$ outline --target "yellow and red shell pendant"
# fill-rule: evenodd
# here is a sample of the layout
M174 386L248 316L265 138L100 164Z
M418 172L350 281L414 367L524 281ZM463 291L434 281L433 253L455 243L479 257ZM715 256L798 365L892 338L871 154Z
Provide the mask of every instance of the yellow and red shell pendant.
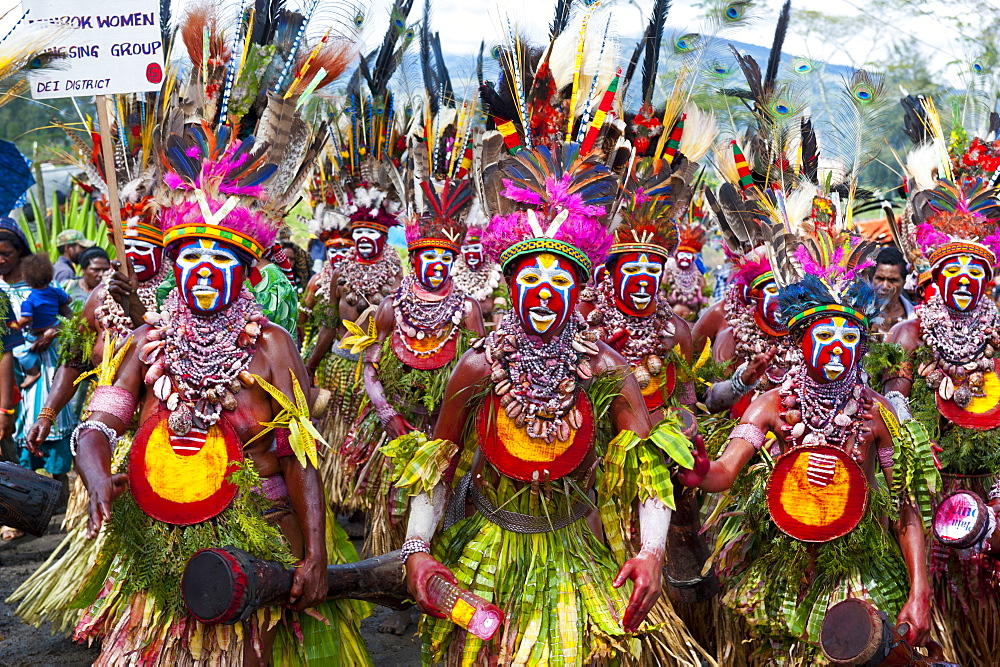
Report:
M793 538L804 542L821 543L836 539L852 531L862 519L868 502L868 484L863 470L844 450L828 445L807 445L793 448L777 459L767 487L768 507L773 520L780 530Z
M941 390L935 392L936 401L939 411L944 418L962 428L978 430L991 430L1000 426L1000 359L993 359L994 367L991 372L983 373L983 385L981 389L983 396L974 396L966 407L962 408L952 400L943 398Z
M652 412L664 406L667 397L672 396L676 387L676 372L673 363L669 363L664 365L659 375L650 375L650 379L647 385L641 389L647 409Z
M169 411L162 408L154 417L144 422L134 438L129 459L129 488L140 508L153 519L174 525L190 525L211 519L223 511L235 498L238 487L227 479L243 460L242 444L230 423L223 417L205 433L194 429L183 437L172 433L168 425Z
M525 428L517 426L500 405L499 397L493 391L488 395L478 415L477 428L481 451L500 473L517 480L528 481L535 479L558 479L574 471L582 462L591 449L594 435L593 408L586 394L581 391L577 393L576 407L580 412L582 417L580 429L571 429L569 438L563 442L557 438L550 443L546 439L530 437Z
M435 370L444 366L455 358L458 333L458 326L452 325L433 332L423 332L423 338L411 337L401 333L397 327L393 331L391 341L392 349L399 359L406 365L419 370Z

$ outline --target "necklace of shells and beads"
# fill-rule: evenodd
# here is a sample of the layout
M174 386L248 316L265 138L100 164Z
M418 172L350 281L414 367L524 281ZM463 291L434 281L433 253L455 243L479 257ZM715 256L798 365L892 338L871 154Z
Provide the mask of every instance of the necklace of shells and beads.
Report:
M634 374L641 389L645 389L653 377L659 376L663 369L663 358L670 352L672 340L676 332L673 320L673 312L664 296L658 291L655 297L655 312L645 317L632 316L620 310L613 300L613 280L606 275L596 290L595 308L587 317L588 325L601 329L603 340L616 340L623 336L628 336L628 342L618 350L634 370Z
M1000 313L992 299L983 297L974 309L964 312L948 308L939 294L935 293L923 304L916 307L923 340L933 353L933 358L919 365L917 372L942 399L951 400L962 409L968 406L973 398L984 396L985 374L993 370L996 351L1000 346Z
M113 272L108 270L101 279L105 289L101 303L95 310L95 319L100 322L103 328L111 333L115 338L122 339L134 330L132 319L126 315L122 307L114 298L108 289ZM137 283L136 293L146 312L155 312L157 308L156 290L165 279L172 268L164 263L151 280Z
M687 305L700 305L705 303L706 299L702 291L702 285L700 279L702 275L697 266L693 265L687 269L682 269L675 263L671 262L666 265L665 272L665 277L668 281L669 297L672 301Z
M398 253L389 246L375 263L364 263L359 260L356 251L353 247L338 266L339 272L338 285L346 290L344 298L347 305L361 309L380 304L385 297L392 294L395 278L401 270L401 262Z
M452 273L452 278L456 287L463 291L476 301L482 301L492 296L502 279L502 274L496 265L490 265L478 270L474 270L468 266L463 257L459 256Z
M787 370L798 359L797 348L789 335L775 336L768 334L759 327L754 316L754 307L739 298L738 291L734 286L725 293L725 306L727 313L727 320L732 330L735 349L735 359L749 361L773 347L777 349L777 354L756 385L756 390L761 393L781 384Z
M784 423L780 426L783 436L790 446L803 445L830 445L846 451L856 462L863 463L863 453L859 447L861 441L860 434L865 421L871 418L873 400L864 393L864 386L868 380L867 375L857 364L840 379L827 383L817 382L809 376L804 361L792 366L786 374L779 391L782 398L780 417Z
M253 378L247 369L253 357L261 331L268 321L249 291L243 289L238 298L226 309L205 315L195 314L174 289L168 297L161 312L147 313L147 322L151 327L139 356L140 361L150 366L145 378L146 385L152 385L155 397L165 402L170 414L168 424L174 434L184 436L194 428L206 430L218 422L223 410L234 410L237 406L236 395L242 388L253 384Z
M495 331L473 343L474 347L484 349L487 361L491 364L491 379L502 408L518 428L524 428L528 436L552 443L557 439L563 442L570 440L572 432L583 425L583 415L577 407L579 383L588 381L593 377L592 360L599 352L597 332L589 329L581 314L575 313L559 334L547 342L526 332L515 313L510 312L503 318Z
M458 334L465 311L465 293L458 289L453 284L444 297L433 300L428 300L421 297L417 280L410 274L404 277L396 293L393 303L396 329L407 348L416 355L417 351L411 348L407 340L423 340L427 338L437 340L436 347L429 349L421 349L419 353L424 356L440 351L450 340Z

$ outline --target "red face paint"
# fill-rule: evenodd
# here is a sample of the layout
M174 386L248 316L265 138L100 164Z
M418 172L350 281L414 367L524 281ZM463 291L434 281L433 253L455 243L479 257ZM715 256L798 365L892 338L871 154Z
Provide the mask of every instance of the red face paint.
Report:
M519 318L527 331L539 334L559 331L573 314L579 299L579 285L575 271L570 261L563 257L549 253L540 253L523 257L517 261L511 286L513 303Z
M749 293L750 298L754 306L754 317L757 324L764 332L772 336L781 336L787 334L787 330L780 322L778 318L778 290L776 282L772 279L754 287Z
M208 313L222 310L233 302L241 291L245 277L245 268L234 251L225 244L214 241L199 239L181 248L174 263L174 274L182 298L194 312Z
M147 282L153 279L162 266L162 260L163 248L149 242L125 238L124 242L127 257L131 262L134 271L139 282Z
M832 316L818 319L811 323L803 336L801 345L806 363L814 377L819 380L834 381L841 377L855 365L863 337L862 329L856 322L844 317Z
M373 262L379 259L383 252L387 238L387 234L373 228L361 227L355 227L352 231L352 236L359 259L366 262Z
M971 255L959 255L950 259L939 268L936 274L935 284L947 306L959 311L966 311L975 309L986 290L986 286L990 278L991 270L983 260Z
M451 269L454 259L454 253L451 249L436 247L417 249L411 256L411 260L414 264L415 276L417 280L424 288L432 291L436 290L446 283L450 276Z
M656 254L633 252L624 252L617 257L612 273L613 295L616 306L623 312L631 316L644 317L653 314L656 308L655 296L658 292L662 278L665 260Z

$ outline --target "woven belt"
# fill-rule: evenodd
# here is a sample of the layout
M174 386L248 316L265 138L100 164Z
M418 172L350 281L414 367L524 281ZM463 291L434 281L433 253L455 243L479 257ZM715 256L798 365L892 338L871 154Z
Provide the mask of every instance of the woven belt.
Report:
M584 517L589 507L585 502L578 502L573 506L570 515L533 516L521 514L497 508L491 504L473 483L469 491L472 501L479 513L489 521L508 531L525 534L533 534L549 532L566 527Z

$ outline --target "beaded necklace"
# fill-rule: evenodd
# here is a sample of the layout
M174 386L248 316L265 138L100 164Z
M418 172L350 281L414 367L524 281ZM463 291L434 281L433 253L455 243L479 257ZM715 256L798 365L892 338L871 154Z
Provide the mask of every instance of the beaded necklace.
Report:
M582 316L575 312L559 334L546 343L538 337L526 333L516 313L510 312L502 320L495 331L477 346L485 349L486 359L491 365L491 376L495 391L506 414L518 428L525 428L528 436L552 443L557 438L565 443L570 437L573 429L579 429L583 423L583 415L577 407L578 380L587 381L593 377L591 358L599 353L596 332L589 330Z
M660 292L655 295L655 312L645 317L632 316L622 311L615 303L613 281L607 274L596 289L595 308L588 316L588 324L601 330L601 338L606 341L615 341L627 336L627 342L621 346L615 346L633 369L640 388L645 389L653 377L659 376L663 368L663 357L669 353L672 340L676 332L670 305Z
M483 268L479 270L472 270L460 255L452 271L452 278L456 286L476 301L483 301L492 295L500 283L502 275L496 265L492 265L488 268Z
M418 352L411 348L407 340L431 338L437 339L437 344L433 349L420 349L420 354L426 356L440 351L450 339L456 336L463 318L465 303L465 294L452 285L443 297L434 301L422 299L417 288L416 278L411 274L404 277L395 295L393 304L395 320L395 327L407 349L416 354Z
M780 384L790 365L798 358L797 349L790 336L773 336L763 331L758 325L754 317L754 308L740 299L736 285L727 290L725 297L725 306L727 313L727 321L732 329L735 349L735 357L746 362L774 347L778 353L755 387L761 394Z
M324 265L317 278L315 294L315 300L316 304L327 303L331 301L331 295L332 279L334 267L328 260Z
M338 286L345 287L346 291L344 299L348 306L363 309L370 305L379 305L384 298L392 293L395 277L401 272L401 262L397 252L389 247L375 263L362 263L357 256L356 249L352 248L338 266L339 270Z
M870 418L873 402L863 393L867 377L859 365L855 365L844 377L829 383L822 383L814 380L808 375L804 360L789 369L779 391L782 398L782 410L780 417L785 423L780 427L784 437L790 446L803 445L832 445L845 451L856 461L862 463L863 453L859 447L861 430L866 420Z
M992 299L983 298L973 310L965 312L953 310L946 305L940 295L935 293L922 305L916 307L924 343L932 350L933 359L921 364L917 373L926 380L929 387L934 390L945 400L951 400L961 408L967 407L974 397L984 397L985 373L993 370L995 351L1000 345L1000 313Z
M101 303L95 310L95 319L100 322L104 329L111 332L114 337L121 339L133 331L134 327L131 318L127 316L119 303L113 298L108 289L113 272L109 271L104 274L102 281L104 290ZM162 264L158 271L149 281L139 282L135 291L146 312L157 311L156 289L163 282L171 268L166 264Z
M698 307L707 301L702 292L702 274L695 265L683 270L673 261L669 261L665 267L665 276L669 282L669 289L668 300L672 303Z
M151 328L147 335L147 343L140 352L140 361L151 366L144 381L153 386L154 395L170 410L169 427L174 434L184 436L193 429L206 430L220 420L222 410L234 410L237 406L235 394L254 382L247 369L255 352L258 339L267 321L253 297L245 288L229 307L221 311L203 315L195 314L174 289L167 298L162 312L146 314Z

